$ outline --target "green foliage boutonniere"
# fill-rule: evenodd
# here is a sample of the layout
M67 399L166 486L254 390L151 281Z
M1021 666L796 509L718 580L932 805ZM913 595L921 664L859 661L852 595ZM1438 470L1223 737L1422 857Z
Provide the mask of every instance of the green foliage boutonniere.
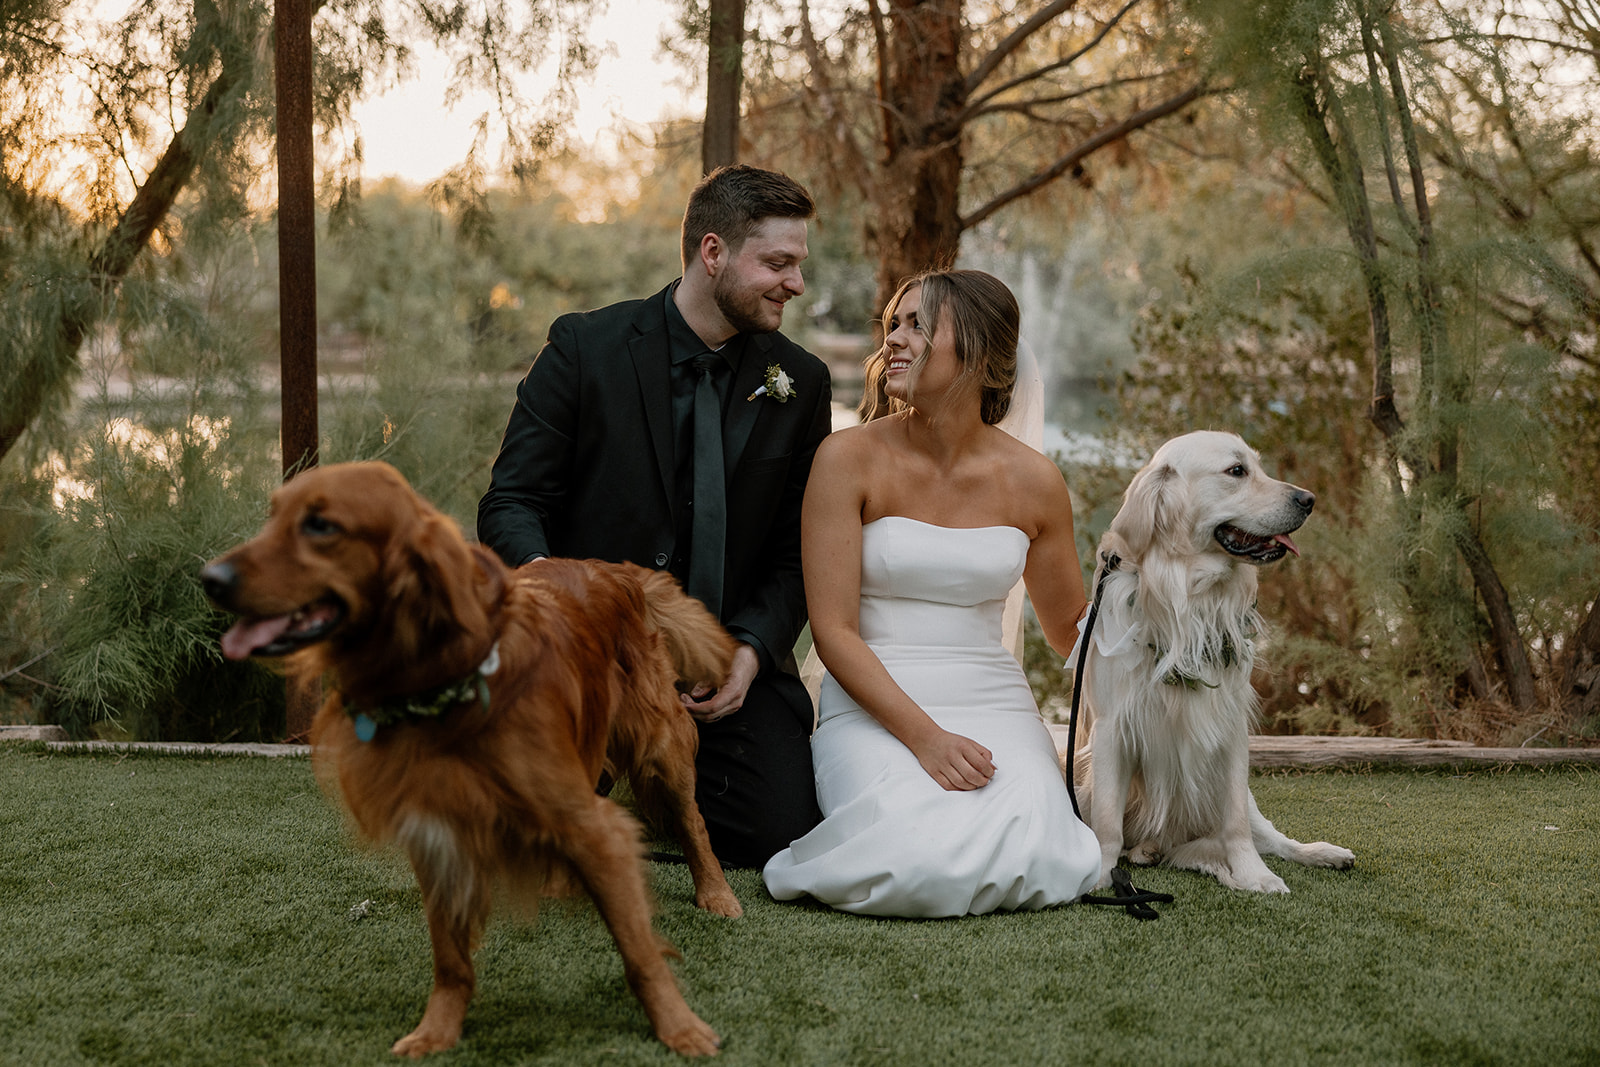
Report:
M776 364L770 364L766 371L764 384L747 397L747 402L765 395L781 403L786 403L795 393L793 380Z

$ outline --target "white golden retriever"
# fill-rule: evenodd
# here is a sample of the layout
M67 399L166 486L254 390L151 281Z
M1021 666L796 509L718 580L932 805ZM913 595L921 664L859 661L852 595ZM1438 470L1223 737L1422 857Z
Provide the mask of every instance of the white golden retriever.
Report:
M1102 846L1101 888L1125 850L1134 864L1159 863L1209 873L1229 888L1286 894L1289 888L1263 863L1263 853L1314 866L1348 868L1354 853L1326 842L1302 844L1279 833L1259 811L1248 785L1248 732L1257 708L1250 678L1259 626L1256 567L1298 552L1288 535L1302 525L1314 507L1314 494L1263 474L1259 456L1234 434L1204 431L1168 441L1134 478L1101 545L1097 578L1108 570L1085 673L1087 743L1077 755L1075 768L1083 814Z

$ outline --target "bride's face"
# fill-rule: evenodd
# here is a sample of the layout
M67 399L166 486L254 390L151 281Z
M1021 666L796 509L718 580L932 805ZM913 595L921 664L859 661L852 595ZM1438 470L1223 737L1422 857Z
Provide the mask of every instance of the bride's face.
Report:
M935 321L923 320L920 314L921 290L920 285L903 294L890 320L890 331L885 340L887 355L883 386L887 395L905 402L913 402L919 398L926 401L943 394L959 376L961 369L954 348L954 340L952 331L937 331Z

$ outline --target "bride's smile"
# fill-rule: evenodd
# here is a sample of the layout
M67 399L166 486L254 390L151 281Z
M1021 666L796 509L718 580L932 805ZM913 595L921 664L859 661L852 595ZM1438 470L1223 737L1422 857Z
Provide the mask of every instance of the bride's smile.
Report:
M906 291L896 306L884 344L887 351L884 367L884 388L887 395L909 403L919 393L925 400L941 393L960 375L961 367L950 331L939 331L933 319L921 315L921 286Z

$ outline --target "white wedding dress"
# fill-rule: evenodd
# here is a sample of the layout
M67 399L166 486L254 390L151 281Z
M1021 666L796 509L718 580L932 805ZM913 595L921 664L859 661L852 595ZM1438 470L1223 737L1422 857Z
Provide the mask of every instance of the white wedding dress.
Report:
M944 791L907 748L848 696L830 675L823 680L812 747L822 824L768 861L763 876L771 894L779 900L809 895L840 910L884 916L939 917L1013 909L1035 909L1074 900L1094 887L1101 858L1094 834L1074 816L1052 743L1020 666L1002 643L1003 602L1023 571L1030 540L1020 529L1007 526L955 530L893 515L864 525L860 633L901 688L942 727L977 741L991 751L996 771L988 785L972 791Z

